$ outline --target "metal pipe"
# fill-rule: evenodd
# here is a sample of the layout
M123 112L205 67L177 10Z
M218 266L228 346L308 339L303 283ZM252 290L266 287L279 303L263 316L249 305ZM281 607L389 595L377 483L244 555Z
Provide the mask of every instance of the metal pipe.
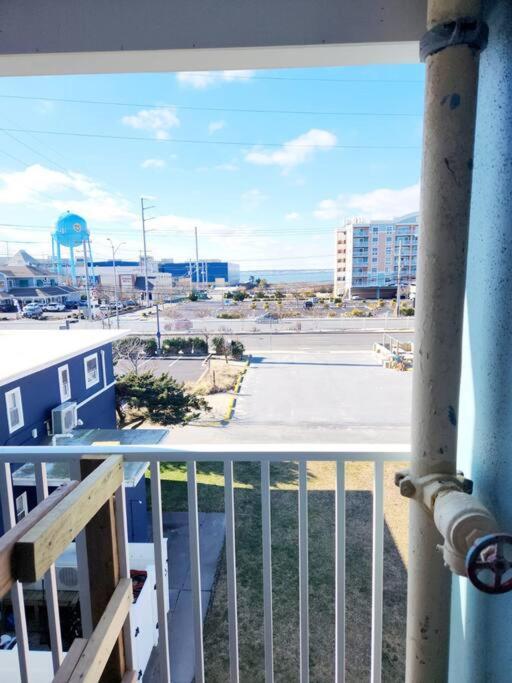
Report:
M149 306L149 288L148 277L147 254L147 249L146 232L145 221L146 223L145 212L146 208L144 205L144 199L145 198L141 197L141 216L143 239L144 267L145 294L144 308Z
M92 311L90 290L89 271L89 261L90 255L87 248L88 244L88 240L83 241L84 262L84 266L85 286L86 290L87 310L87 317L89 321L92 317Z
M415 478L435 473L456 474L457 417L461 364L461 346L463 311L478 73L478 53L465 45L447 47L427 57L421 200L421 224L418 255L418 282L412 406L412 452L411 473ZM413 500L410 505L406 678L409 683L446 681L448 664L451 576L436 548L442 540L430 512L420 503ZM429 29L461 17L480 16L480 0L429 0L427 20Z

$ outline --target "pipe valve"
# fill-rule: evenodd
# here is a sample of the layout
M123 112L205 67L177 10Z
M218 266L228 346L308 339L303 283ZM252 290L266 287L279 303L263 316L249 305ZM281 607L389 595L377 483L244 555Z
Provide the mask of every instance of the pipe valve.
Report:
M470 581L477 589L490 594L500 594L512 590L512 535L500 533L496 534L490 534L478 539L469 550L466 557L466 574Z
M455 574L467 577L476 588L486 593L495 594L512 591L512 535L499 533L498 523L490 511L477 499L470 495L473 483L460 473L456 475L435 474L413 479L408 472L398 472L395 477L395 481L403 496L413 498L423 505L432 514L434 522L445 542L438 548L442 551L445 564Z

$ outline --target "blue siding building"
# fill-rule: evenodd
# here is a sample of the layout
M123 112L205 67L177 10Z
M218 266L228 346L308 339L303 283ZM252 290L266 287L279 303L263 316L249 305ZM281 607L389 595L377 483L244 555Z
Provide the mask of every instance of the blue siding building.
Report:
M115 411L115 382L112 358L112 342L123 334L102 331L44 330L37 333L26 331L14 332L6 331L0 333L0 445L36 445L47 442L52 435L52 409L68 401L76 403L76 414L81 427L114 428L116 424Z
M223 261L204 261L200 260L198 269L195 262L168 262L160 263L158 267L160 272L167 273L178 279L191 278L194 283L202 283L213 284L221 282L234 285L239 284L240 276L240 270L239 265Z
M51 443L62 430L52 415L53 410L64 405L71 416L69 445L90 432L95 433L99 430L116 430L115 399L115 380L111 344L125 333L96 330L40 330L35 335L33 331L0 331L0 445L9 446L38 445ZM129 519L129 536L131 541L147 541L147 527L146 495L144 477L139 474L135 481L126 484L126 493L128 508L138 512ZM35 486L28 485L25 477L23 488L15 484L15 496L26 493L29 510L35 503ZM28 466L24 465L13 477L14 482ZM49 471L48 478L51 487L52 479Z

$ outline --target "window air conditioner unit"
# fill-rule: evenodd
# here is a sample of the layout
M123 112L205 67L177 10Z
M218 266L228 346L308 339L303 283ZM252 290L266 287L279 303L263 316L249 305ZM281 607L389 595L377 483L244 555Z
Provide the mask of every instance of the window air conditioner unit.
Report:
M52 409L52 430L54 435L69 433L71 431L77 426L77 404L73 401L68 401Z

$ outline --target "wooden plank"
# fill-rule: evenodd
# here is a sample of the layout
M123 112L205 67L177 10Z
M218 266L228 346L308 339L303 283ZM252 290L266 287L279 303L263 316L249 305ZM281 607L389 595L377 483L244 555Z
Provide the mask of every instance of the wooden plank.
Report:
M77 535L93 517L99 509L113 494L123 481L123 456L110 456L89 476L84 480L36 524L16 543L14 557L16 574L20 581L31 582L39 580Z
M136 683L137 681L137 675L135 671L129 671L124 674L124 675L121 681L121 683Z
M91 519L85 529L85 534L87 550L92 625L95 629L99 623L120 580L120 570L115 507L115 499L112 495ZM105 683L112 681L118 683L126 669L123 638L120 634L109 658L101 679ZM102 460L94 457L81 459L81 475L84 480L92 475L101 466Z
M0 599L9 591L13 584L19 577L13 573L13 558L16 543L61 501L74 489L78 486L78 481L71 481L57 489L47 498L30 511L26 517L0 537Z
M87 644L87 639L81 638L75 638L61 665L54 676L52 683L68 683L70 677L76 667L77 663Z
M98 683L106 666L108 660L118 638L133 601L132 584L131 579L121 579L109 602L108 606L95 629L84 650L70 678L68 683ZM121 675L117 680L121 680Z

